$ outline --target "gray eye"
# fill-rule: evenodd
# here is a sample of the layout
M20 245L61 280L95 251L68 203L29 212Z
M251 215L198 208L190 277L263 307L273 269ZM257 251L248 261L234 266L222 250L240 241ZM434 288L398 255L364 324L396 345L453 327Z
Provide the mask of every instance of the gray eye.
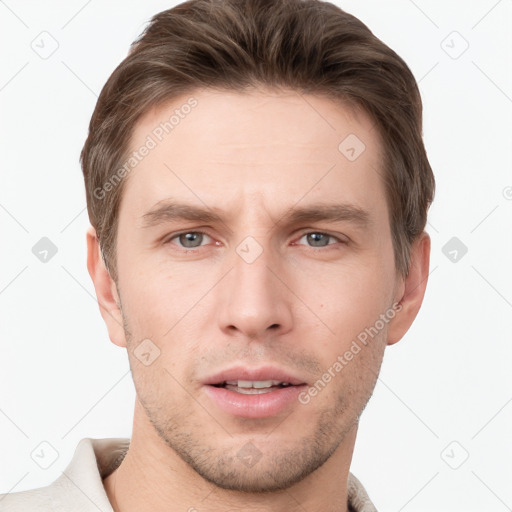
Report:
M188 233L184 233L178 236L179 241L182 246L186 248L194 248L200 246L203 239L204 234L197 232L190 232Z
M329 245L328 243L331 236L327 234L323 233L310 233L306 235L308 242L309 243L314 247L323 247Z

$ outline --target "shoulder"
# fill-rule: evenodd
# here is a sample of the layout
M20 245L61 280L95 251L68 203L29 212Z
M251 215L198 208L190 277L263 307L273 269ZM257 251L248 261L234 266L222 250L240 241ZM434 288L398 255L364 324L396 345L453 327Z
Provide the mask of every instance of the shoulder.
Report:
M370 499L366 490L360 481L351 473L349 473L347 487L349 506L349 510L356 512L377 512L377 509Z
M5 494L0 495L0 512L30 512L31 510L46 511L52 511L54 510L51 492L49 492L49 487L43 487L43 488Z
M90 510L96 512L113 512L101 480L110 473L122 459L129 446L129 439L124 438L110 439L98 439L84 438L78 444L71 461L58 479L46 487L4 494L0 494L0 512L64 512L71 510L86 512Z

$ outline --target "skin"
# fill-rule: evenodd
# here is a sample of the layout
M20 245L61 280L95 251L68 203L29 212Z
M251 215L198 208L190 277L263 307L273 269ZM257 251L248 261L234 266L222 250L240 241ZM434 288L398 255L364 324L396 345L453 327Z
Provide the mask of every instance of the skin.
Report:
M424 232L412 246L410 271L406 279L396 272L385 192L380 176L381 140L366 114L317 95L301 96L292 90L257 90L244 93L208 90L195 91L147 113L136 126L131 142L132 151L141 146L153 129L192 95L199 103L128 175L120 207L117 245L118 283L113 282L103 263L93 227L87 233L88 267L111 342L127 349L137 395L130 449L120 467L103 481L114 511L204 510L307 511L347 510L347 480L360 415L374 388L385 348L403 338L421 306L428 277L430 238ZM360 334L396 303L400 303L400 312L306 405L296 402L284 412L270 418L248 419L226 414L207 396L202 379L236 363L251 366L275 364L313 385ZM222 223L172 220L144 229L142 216L162 200L168 198L223 211ZM280 221L288 209L321 203L346 203L366 211L369 220L364 226L352 220L302 222L293 226ZM355 161L349 161L337 148L348 134L356 134L367 148ZM150 365L143 365L133 353L143 339L150 339L161 353ZM263 252L249 265L235 250L248 235L258 242ZM243 464L237 454L249 441L262 455L253 468ZM205 232L186 252L183 239L175 233ZM323 246L305 235L324 232Z

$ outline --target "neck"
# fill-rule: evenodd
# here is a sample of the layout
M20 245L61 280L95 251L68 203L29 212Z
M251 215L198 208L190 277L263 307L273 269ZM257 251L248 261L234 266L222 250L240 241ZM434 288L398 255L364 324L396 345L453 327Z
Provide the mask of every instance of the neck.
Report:
M205 480L198 474L169 447L165 444L149 421L143 409L137 400L135 409L133 431L128 452L119 467L104 480L104 487L115 512L155 512L172 510L194 512L218 512L228 510L250 510L254 512L289 512L294 511L323 512L327 511L348 512L347 499L347 482L357 429L357 424L348 432L344 439L326 463L298 483L282 491L263 493L245 493L222 489Z

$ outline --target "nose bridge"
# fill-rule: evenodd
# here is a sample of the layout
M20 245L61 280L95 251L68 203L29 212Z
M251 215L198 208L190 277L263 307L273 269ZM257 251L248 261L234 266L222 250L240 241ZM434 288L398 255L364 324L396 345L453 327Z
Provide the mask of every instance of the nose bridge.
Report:
M242 292L253 290L261 292L265 295L269 292L269 287L272 287L271 280L272 274L269 268L276 265L277 258L275 254L272 254L271 242L260 237L258 240L253 236L247 236L238 245L235 250L233 279Z
M280 330L280 332L288 330L291 324L291 315L286 288L275 275L280 267L279 256L272 248L272 244L266 239L247 236L236 247L233 256L233 270L229 273L219 317L222 329L239 332L250 338L264 337L270 331Z

